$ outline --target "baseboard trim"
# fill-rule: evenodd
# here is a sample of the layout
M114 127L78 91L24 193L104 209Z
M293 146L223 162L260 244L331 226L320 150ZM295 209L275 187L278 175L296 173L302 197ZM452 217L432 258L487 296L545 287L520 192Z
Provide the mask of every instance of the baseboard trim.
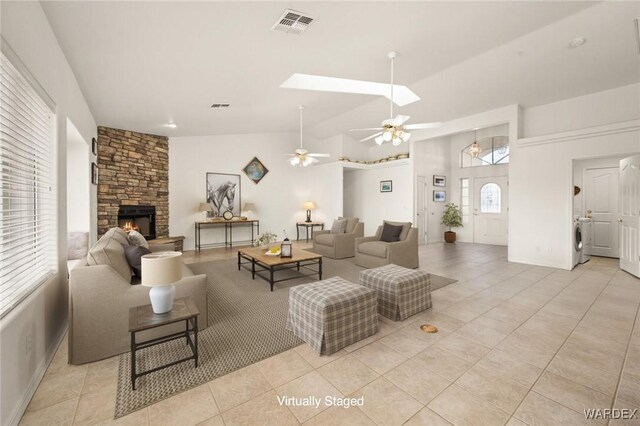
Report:
M8 425L12 426L16 426L18 425L39 385L65 336L68 326L68 322L65 322L54 342L48 349L44 358L34 373L21 399L21 403L15 408L14 413L10 416Z

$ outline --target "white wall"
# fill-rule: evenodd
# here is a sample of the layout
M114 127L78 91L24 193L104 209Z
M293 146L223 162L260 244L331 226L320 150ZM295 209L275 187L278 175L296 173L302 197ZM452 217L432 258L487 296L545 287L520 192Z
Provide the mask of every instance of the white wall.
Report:
M5 425L17 424L41 378L66 329L67 320L66 237L67 226L66 219L66 163L67 119L71 120L85 141L96 136L96 124L70 67L56 39L39 2L0 2L0 13L3 43L7 42L29 72L56 105L57 159L58 243L59 273L30 296L0 321L0 406L0 424ZM92 190L92 236L96 233L95 186ZM31 351L25 352L27 337L33 342Z
M572 256L571 234L573 201L573 160L620 155L640 152L640 113L637 107L638 85L632 85L544 106L522 111L531 130L534 116L536 132L547 136L522 139L511 146L510 181L510 217L509 260L519 262L570 269ZM584 128L583 115L594 117L601 111L606 111L606 117L613 124L601 126ZM558 120L567 129L581 129L563 133L554 133ZM618 100L636 95L636 105L632 106ZM623 121L634 115L636 121ZM579 117L572 114L576 110L581 112Z
M342 170L330 163L305 168L293 167L288 164L285 154L293 152L299 142L299 135L293 134L250 134L171 138L169 142L169 197L170 219L169 226L171 235L185 235L185 249L194 249L194 221L203 217L202 213L197 211L198 204L205 201L206 188L205 177L207 172L239 174L241 178L241 199L243 206L247 201L256 205L255 211L247 216L260 220L260 232L271 231L284 239L283 230L291 237L295 238L296 232L295 222L304 220L306 215L303 205L304 201L313 200L318 208L311 213L314 220L329 221L331 217L342 214ZM242 169L255 155L270 171L257 185L247 178ZM224 241L224 231L220 229L208 229L201 232L202 243ZM234 239L243 240L251 238L250 230L237 227L234 231Z
M414 168L414 183L417 176L424 176L426 184L425 194L424 194L426 213L426 243L442 242L444 234L445 228L441 223L441 219L445 204L452 201L451 194L451 159L450 138L446 137L437 137L432 139L417 142L413 144L412 157ZM445 202L433 202L433 190L445 190L447 197ZM433 187L433 175L443 175L447 179L445 187ZM416 185L416 191L420 189Z
M365 224L365 235L373 235L378 227L384 220L413 222L413 182L411 169L409 165L405 163L398 165L390 163L383 166L366 169L353 169L345 168L344 179L344 216L359 217ZM393 180L393 191L389 193L380 193L380 183L384 180Z
M87 164L91 162L91 141L85 141L70 120L67 120L67 232L91 232L91 218L93 217L91 207L91 192L90 169Z

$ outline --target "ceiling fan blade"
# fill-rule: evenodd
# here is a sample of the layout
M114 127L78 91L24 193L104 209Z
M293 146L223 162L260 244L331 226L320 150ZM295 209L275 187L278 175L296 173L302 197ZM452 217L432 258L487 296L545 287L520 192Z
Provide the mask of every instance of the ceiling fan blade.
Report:
M431 122L433 123L428 123L412 124L404 126L404 129L408 130L423 129L436 128L441 126L441 122Z
M392 124L395 126L399 126L403 124L405 122L410 119L410 116L403 115L399 114L392 120Z
M380 127L376 127L378 128L370 128L352 129L348 130L351 131L372 131L376 130L379 131L384 129Z
M380 136L376 137L375 140L376 144L381 145L384 141L383 137L382 136L381 134Z
M378 132L365 138L360 140L360 142L364 142L377 137L381 135L382 133L383 132Z
M330 157L330 154L326 153L309 153L311 154L307 154L307 156L314 157L322 158L326 158Z

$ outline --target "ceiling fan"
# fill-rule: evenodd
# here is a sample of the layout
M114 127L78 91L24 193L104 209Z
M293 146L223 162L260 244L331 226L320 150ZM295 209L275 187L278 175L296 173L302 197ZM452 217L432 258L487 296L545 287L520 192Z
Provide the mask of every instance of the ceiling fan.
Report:
M300 148L295 150L294 154L283 154L290 156L289 163L293 166L306 167L315 163L319 161L317 158L327 157L331 156L327 153L310 153L305 149L303 147L302 131L303 127L302 116L304 108L302 105L299 107L300 113Z
M392 51L387 55L391 62L390 106L390 118L381 122L381 127L376 128L352 129L349 131L377 131L376 133L361 140L363 142L372 139L379 145L385 142L392 142L393 145L399 145L404 142L408 142L411 135L407 130L424 129L439 127L442 124L437 122L429 123L424 123L408 125L403 125L411 117L400 114L393 118L394 94L394 84L393 80L394 74L394 61L398 52Z

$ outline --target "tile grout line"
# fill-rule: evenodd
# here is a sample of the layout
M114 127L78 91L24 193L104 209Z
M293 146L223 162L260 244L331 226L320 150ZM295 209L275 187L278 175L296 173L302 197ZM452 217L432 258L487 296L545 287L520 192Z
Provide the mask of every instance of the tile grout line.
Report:
M623 363L618 377L618 381L616 387L611 404L610 408L614 407L617 400L620 387L623 377L625 368L627 363L627 359L629 354L629 350L633 339L634 332L638 326L638 322L640 318L640 302L636 308L636 312L634 324L631 330L630 336L626 346L625 355L623 359ZM611 419L608 420L606 424L610 426Z
M570 407L566 407L564 404L542 395L533 389L543 375L547 371L548 367L566 343L580 323L584 318L604 291L611 283L615 275L612 275L589 306L568 335L542 370L542 372L531 386L526 396L520 402L514 411L514 415L522 405L522 404L529 394L529 393L533 392L546 398L570 410L579 414L581 414ZM574 283L583 274L571 281L565 288ZM524 420L517 418L525 423L527 423Z

